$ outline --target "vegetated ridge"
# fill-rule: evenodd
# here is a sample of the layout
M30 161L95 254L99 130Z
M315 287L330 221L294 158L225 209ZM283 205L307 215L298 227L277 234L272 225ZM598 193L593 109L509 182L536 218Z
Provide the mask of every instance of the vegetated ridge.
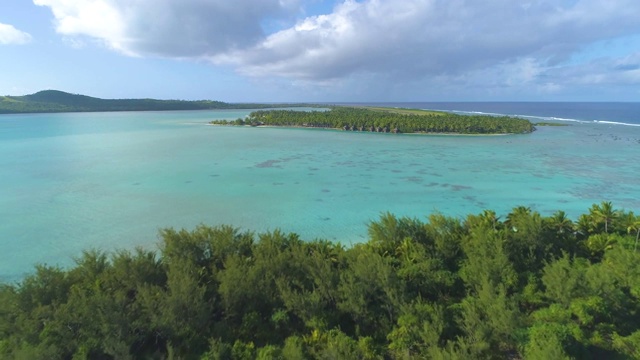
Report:
M526 207L516 207L504 218L489 210L462 218L431 214L425 221L386 213L368 225L368 241L349 247L323 240L303 241L296 234L277 231L257 234L227 226L199 226L194 231L162 229L159 254L149 250L121 251L110 254L87 250L71 270L42 265L17 285L0 285L0 357L4 359L284 359L398 359L640 359L640 254L637 249L640 232L640 217L604 202L594 205L574 222L561 210L547 217Z
M460 134L518 134L529 133L535 130L534 124L525 119L506 116L474 115L463 115L445 112L385 108L341 107L333 107L328 111L261 110L253 112L246 118L233 121L220 120L211 122L212 124L225 125L278 126L339 129L349 131L395 133L437 133Z
M137 111L193 110L222 109L254 109L282 107L306 106L301 104L270 104L248 103L228 103L219 101L203 100L192 101L180 100L134 99L104 99L52 90L44 90L31 95L19 96L8 96L0 97L0 114L19 113L79 112Z

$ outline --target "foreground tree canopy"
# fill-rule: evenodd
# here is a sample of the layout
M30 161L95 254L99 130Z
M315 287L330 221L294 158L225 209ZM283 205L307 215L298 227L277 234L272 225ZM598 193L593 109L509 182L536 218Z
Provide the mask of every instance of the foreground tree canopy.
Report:
M192 231L163 229L159 253L140 249L133 252L121 251L110 255L88 250L71 270L40 266L20 283L0 287L0 357L34 359L432 359L636 359L640 357L640 255L636 251L640 227L640 217L603 202L572 222L561 210L548 217L520 206L503 218L489 211L459 219L433 214L425 221L385 214L368 226L369 241L349 248L325 240L302 241L297 235L276 231L256 235L227 226L201 226Z
M232 125L260 125L341 129L351 131L406 133L446 133L469 134L510 134L531 133L534 129L534 125L525 119L503 116L476 115L470 116L444 112L375 108L370 109L366 108L335 107L328 111L261 110L251 113L248 118L229 122L224 120L212 121L213 124Z

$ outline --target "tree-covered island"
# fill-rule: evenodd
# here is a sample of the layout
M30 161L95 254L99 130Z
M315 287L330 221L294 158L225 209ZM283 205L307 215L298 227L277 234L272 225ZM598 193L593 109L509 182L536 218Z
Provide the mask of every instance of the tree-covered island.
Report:
M338 129L349 131L393 133L430 133L453 134L520 134L529 133L535 130L534 124L525 119L503 116L499 117L486 115L462 115L444 112L384 108L346 107L333 107L328 111L261 110L253 112L246 118L233 121L217 120L210 123L217 125L228 125L275 126Z
M323 359L409 360L414 359L529 359L533 360L594 359L640 359L640 254L637 248L640 231L640 218L629 211L616 210L609 201L594 205L574 222L562 210L546 217L526 207L516 207L504 218L489 210L460 219L432 213L426 220L384 214L369 224L367 242L349 247L323 240L303 241L296 234L277 231L256 234L226 226L200 226L192 231L167 229L161 231L160 253L148 250L120 251L110 254L88 250L70 270L42 265L18 284L0 284L0 359L280 359L284 360Z

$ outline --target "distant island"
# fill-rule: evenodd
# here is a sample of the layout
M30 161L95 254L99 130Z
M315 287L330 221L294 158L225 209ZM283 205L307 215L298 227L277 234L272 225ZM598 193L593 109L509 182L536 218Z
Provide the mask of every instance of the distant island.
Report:
M394 133L462 134L521 134L530 133L536 129L531 122L525 119L505 116L475 115L462 115L445 112L408 109L373 107L341 107L333 107L328 111L261 110L253 112L245 119L239 118L234 121L218 120L209 122L215 125L257 126L274 126L337 129L348 131Z
M445 112L410 109L360 106L362 107L329 106L330 111L299 111L276 109L286 107L319 107L314 104L288 103L273 104L255 103L230 103L208 100L187 101L183 100L134 99L104 99L54 90L45 90L30 95L20 96L0 96L0 114L38 113L79 112L155 111L184 110L256 109L270 109L252 112L246 119L212 121L211 124L224 125L278 126L338 129L350 131L393 133L477 134L518 134L529 133L535 130L534 124L524 119L506 116L474 115L463 115Z
M45 90L30 95L20 96L0 96L0 114L31 113L82 112L138 111L198 110L219 109L258 109L282 107L310 106L302 104L271 104L249 103L228 103L219 101L203 100L194 101L178 100L134 99L104 99L54 90Z

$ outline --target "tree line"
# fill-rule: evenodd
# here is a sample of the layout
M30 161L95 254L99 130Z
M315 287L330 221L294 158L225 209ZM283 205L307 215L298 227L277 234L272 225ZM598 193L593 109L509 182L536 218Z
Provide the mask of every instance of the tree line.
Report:
M574 222L561 210L548 217L526 207L516 207L504 218L489 210L460 219L432 213L425 221L385 213L368 225L369 241L348 247L324 240L302 241L296 234L277 231L256 234L227 226L199 226L192 231L167 229L161 231L160 252L141 249L111 253L89 250L77 259L75 267L66 269L42 265L19 283L0 285L0 357L8 359L456 359L634 359L640 358L640 255L637 251L640 217L604 202L594 205Z
M230 122L224 120L212 121L213 124L232 125L247 125L258 126L263 125L301 127L313 127L339 129L351 131L406 133L446 133L469 134L511 134L530 133L535 129L532 123L525 119L503 116L499 117L486 115L464 115L442 112L425 112L425 114L416 114L374 110L364 108L334 107L329 111L262 110L253 112L245 119L240 119Z
M10 96L0 97L0 114L15 113L84 112L135 111L195 110L226 109L259 109L279 107L290 107L309 106L302 104L272 104L250 103L228 103L219 101L205 100L190 101L184 100L131 99L104 99L52 90L45 90L34 94L23 96Z

